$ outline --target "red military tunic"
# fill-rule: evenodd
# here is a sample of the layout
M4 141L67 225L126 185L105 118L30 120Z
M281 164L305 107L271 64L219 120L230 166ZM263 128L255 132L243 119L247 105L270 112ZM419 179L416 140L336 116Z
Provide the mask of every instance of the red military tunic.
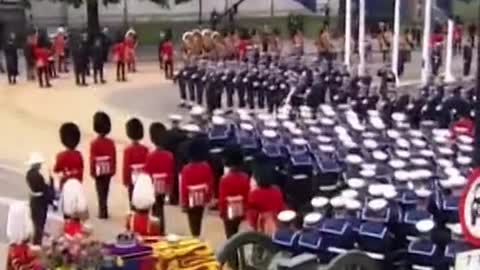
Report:
M35 47L34 52L36 62L35 63L37 68L41 68L46 66L48 63L49 53L48 49L43 48L39 47Z
M197 162L193 163L190 163L184 166L181 172L180 190L181 202L183 207L190 208L200 206L205 206L210 200L212 195L214 178L213 172L210 166L207 162Z
M104 176L106 175L111 176L115 175L116 171L116 151L114 142L110 139L102 136L99 136L91 142L90 147L90 174L93 179L99 176Z
M43 269L40 267L40 263L36 257L32 252L28 243L23 243L21 244L11 244L8 249L7 261L7 265L6 270L30 270Z
M65 54L65 39L64 35L60 34L59 34L55 37L54 42L54 48L56 57L63 57Z
M248 197L247 209L247 218L251 226L257 230L259 225L259 220L262 215L268 215L274 218L283 210L287 207L284 200L283 195L279 188L275 186L272 186L267 188L258 188L251 190Z
M250 191L250 181L249 177L246 173L238 171L230 171L222 177L219 187L219 200L218 204L220 213L220 216L224 219L232 219L237 218L244 217L247 207L247 203L248 195Z
M135 57L135 49L136 45L135 40L133 37L126 36L124 41L125 45L126 53L126 60L130 62L134 61Z
M60 186L64 186L63 185L67 179L73 178L78 180L82 183L83 177L84 164L82 156L80 152L76 150L66 150L57 154L54 169L53 167L53 172L62 174L62 178L60 180Z
M153 220L150 216L148 211L145 212L135 212L127 216L127 220L126 225L127 230L131 231L143 237L160 236L160 229L158 223Z
M64 223L64 232L65 236L72 237L79 235L83 235L84 232L83 227L83 226L80 220L74 219L67 219Z
M455 138L460 135L466 135L472 137L474 137L475 130L475 126L474 122L470 119L465 117L462 117L453 124L451 128L451 133L453 138Z
M124 62L126 57L126 50L124 42L117 42L113 47L113 54L115 62Z
M145 167L145 172L149 174L153 181L156 193L159 194L168 194L172 186L175 167L174 157L172 153L166 150L158 149L154 149L148 156L146 160Z
M135 173L143 171L148 154L148 148L142 144L137 142L134 142L124 150L123 169L123 175L122 177L124 186L129 186L133 185L132 178L132 173Z
M173 60L174 48L173 43L170 41L165 41L167 42L163 42L163 43L159 49L159 59L161 59L164 61L171 61Z

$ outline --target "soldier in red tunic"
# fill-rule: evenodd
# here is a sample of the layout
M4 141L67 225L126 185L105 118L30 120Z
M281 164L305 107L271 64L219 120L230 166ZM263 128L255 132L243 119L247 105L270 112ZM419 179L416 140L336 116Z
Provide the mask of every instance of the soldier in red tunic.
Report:
M132 194L132 204L135 210L127 216L126 225L127 230L134 232L144 240L149 237L155 237L160 235L158 220L150 215L150 212L155 201L155 194L154 187L152 183L152 180L148 174L144 173L140 173L136 179Z
M243 164L243 154L240 146L232 146L226 150L225 157L225 174L220 181L219 190L219 204L220 217L223 219L226 237L229 238L238 232L239 227L245 216L247 199L250 189L250 177L242 170Z
M107 219L109 215L108 212L108 197L111 178L116 174L116 151L114 141L107 137L111 130L111 121L109 116L103 112L96 112L93 118L93 129L99 135L90 143L90 174L93 179L95 179L96 189L98 197L98 215L100 219Z
M208 151L208 146L206 140L200 137L193 139L189 146L189 163L182 168L180 182L180 194L182 206L186 209L189 225L191 232L194 237L199 237L201 233L203 215L205 207L209 204L214 192L213 188L214 178L213 171L206 159Z
M81 182L77 179L71 178L66 181L62 193L61 205L64 216L64 235L68 237L82 236L88 233L88 229L83 223L88 217L88 206L87 201L83 187Z
M6 270L27 270L42 269L39 261L35 255L29 242L33 232L32 224L30 218L29 210L26 204L21 202L10 205L7 220L6 232L9 242Z
M131 118L126 124L126 131L128 138L132 141L130 145L125 148L123 154L123 162L122 177L124 186L128 189L129 198L130 204L132 200L133 185L135 176L139 174L137 173L143 172L148 153L149 151L147 147L140 142L144 136L144 130L143 125L140 120L136 118Z
M160 225L160 231L163 235L165 231L165 223L164 208L165 198L170 192L172 186L175 169L175 162L173 154L167 150L165 148L167 133L166 127L160 123L153 123L150 127L150 138L156 148L148 155L145 166L145 170L151 177L153 181L155 192L155 203L153 207L153 214L159 219Z
M60 189L66 180L72 178L78 179L81 182L83 179L83 175L84 165L82 156L80 152L76 148L80 141L80 131L77 125L73 123L69 122L62 125L60 129L60 138L62 143L66 149L62 151L57 154L54 166L53 171L60 183Z

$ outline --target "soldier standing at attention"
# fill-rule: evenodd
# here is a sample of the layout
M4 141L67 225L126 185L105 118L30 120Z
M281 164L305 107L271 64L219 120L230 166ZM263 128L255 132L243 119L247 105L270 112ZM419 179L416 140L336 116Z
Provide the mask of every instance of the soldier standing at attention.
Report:
M37 72L37 76L39 83L40 87L43 88L44 86L48 88L51 87L50 80L50 75L48 71L48 58L49 52L47 47L46 46L45 41L43 41L38 45L40 46L35 47L34 56L35 54L35 63Z
M104 44L102 41L101 36L98 36L95 40L92 49L93 74L94 78L94 83L97 84L99 79L102 84L106 83L105 79L104 78L104 47L103 49Z
M26 66L26 70L27 80L31 81L35 80L35 49L37 45L37 36L35 32L31 33L27 36L27 38L26 43L24 47L24 53Z
M124 82L126 81L126 77L125 73L126 73L125 69L126 53L126 48L123 39L119 39L117 42L113 47L113 52L114 60L116 64L116 73L117 81L120 82L120 81Z
M174 47L173 43L170 38L171 37L166 37L164 42L162 43L160 52L166 79L173 79L174 75Z
M58 73L65 72L67 72L67 68L65 60L65 44L66 42L65 31L63 27L59 27L61 28L58 28L56 36L54 38L54 42L53 40L54 46L55 56L57 60L58 69Z
M16 78L18 75L18 54L17 50L18 48L16 44L16 35L13 33L11 33L9 38L5 45L4 52L5 53L6 65L8 80L9 84L16 84Z
M88 60L89 56L88 39L87 33L81 33L81 39L74 48L73 55L74 65L75 79L77 86L88 86L86 82L87 71L88 67Z
M108 208L108 198L111 178L116 174L116 151L114 142L109 138L107 137L111 130L111 121L109 116L103 112L96 112L93 117L93 129L99 135L90 143L90 176L94 179L98 198L98 217L101 219L108 219L109 215Z
M465 43L463 50L463 58L464 62L463 73L464 76L469 76L470 74L472 61L473 53L472 45L468 43Z

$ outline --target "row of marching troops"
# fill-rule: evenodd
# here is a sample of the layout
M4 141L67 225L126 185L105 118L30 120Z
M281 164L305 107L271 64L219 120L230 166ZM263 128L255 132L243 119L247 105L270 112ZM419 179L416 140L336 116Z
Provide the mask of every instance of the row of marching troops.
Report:
M124 37L119 38L114 42L110 39L107 28L97 35L90 38L87 33L67 33L63 27L60 27L55 34L48 35L43 31L36 30L28 34L24 48L27 78L33 81L37 76L40 87L51 87L51 80L58 77L60 73L68 73L68 60L70 56L73 61L73 70L75 74L75 80L77 85L86 86L86 77L90 75L91 70L93 70L93 75L94 83L105 83L104 74L104 65L108 60L111 48L117 71L117 81L126 81L125 73L126 69L131 72L135 72L136 68L135 51L137 44L137 35L133 29L129 29L126 33ZM19 74L18 63L18 44L15 33L11 33L4 50L6 62L8 82L15 85Z

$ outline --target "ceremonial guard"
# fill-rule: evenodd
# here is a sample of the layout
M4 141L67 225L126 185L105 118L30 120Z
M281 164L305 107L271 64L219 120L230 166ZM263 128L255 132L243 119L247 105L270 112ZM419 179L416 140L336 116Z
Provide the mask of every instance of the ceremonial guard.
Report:
M123 39L118 39L113 48L112 47L114 60L116 64L116 77L118 82L122 81L123 82L127 81L126 80L126 73L125 69L126 59L126 48Z
M44 40L41 41L35 48L34 54L35 58L35 63L38 81L39 81L39 85L42 89L44 86L48 88L51 87L50 80L50 75L48 69L48 63L49 51Z
M81 40L77 43L73 49L73 58L74 64L75 80L77 85L82 86L87 86L86 79L89 67L89 51L88 38L87 33L81 33Z
M87 200L84 189L81 182L74 178L69 178L65 183L63 188L61 201L62 203L61 208L64 215L64 237L74 237L83 236L88 234L92 231L89 225L83 223L88 219L88 205Z
M44 227L46 222L48 207L54 197L50 189L40 171L41 167L44 162L44 158L38 153L32 153L26 164L31 168L27 171L26 178L30 191L30 209L33 226L33 244L37 245L41 245L44 232Z
M59 27L53 41L54 51L55 57L57 62L58 70L59 73L63 72L67 72L66 56L65 51L66 41L65 30L63 27Z
M442 251L440 247L431 239L431 232L435 227L435 223L431 220L422 220L416 223L416 227L418 231L421 235L419 239L411 242L408 246L407 252L407 257L409 266L413 269L439 269L442 262Z
M171 42L171 37L166 37L160 48L160 53L162 61L166 79L173 79L174 69L174 46L172 40Z
M147 157L149 151L147 147L140 142L144 136L144 129L143 125L140 120L136 118L132 118L126 122L126 132L128 137L131 141L130 145L125 148L123 153L123 157L122 176L124 186L128 189L129 201L131 203L134 184L135 178L138 174L144 170L144 167Z
M55 173L60 183L60 188L62 188L66 180L72 178L76 179L81 182L83 179L83 175L84 165L82 156L80 152L76 148L80 141L80 131L77 125L73 123L69 122L62 125L59 132L61 141L63 145L66 149L57 154L55 162L53 169L53 173Z
M303 56L304 52L304 40L302 31L298 30L297 30L293 38L293 46L295 55L302 56Z
M224 40L222 36L219 32L214 32L212 35L214 46L215 55L214 59L217 61L223 61L227 59L228 57L228 53L226 45Z
M26 65L26 70L27 80L31 81L35 80L35 50L38 42L37 40L37 36L36 32L33 32L28 34L24 48L24 54Z
M273 31L273 35L270 36L270 45L269 47L271 52L277 57L281 56L283 48L282 39L280 33L280 31L276 28L274 28Z
M166 127L162 124L157 122L152 124L150 127L150 138L156 148L151 152L149 154L146 160L145 167L145 172L150 175L154 185L155 197L155 203L153 206L153 214L159 219L160 225L160 233L165 235L165 223L164 204L168 196L171 192L175 170L175 162L174 155L169 151L165 149L166 144L168 139Z
M134 29L130 28L126 33L124 42L125 42L127 68L129 72L136 72L136 48L138 45L138 40L137 35Z
M192 32L185 32L182 36L182 42L183 40L182 49L182 58L184 62L184 64L189 64L193 53L193 40L192 36L193 36Z
M8 80L9 84L16 84L16 79L18 75L18 51L17 53L18 48L16 42L16 35L13 33L11 33L9 38L6 44L4 49L6 64L6 68Z
M226 237L229 238L238 232L239 227L245 216L248 196L250 189L250 177L242 169L244 165L244 158L241 147L237 145L226 148L225 155L225 173L220 181L219 188L219 199L218 203L220 215L224 223Z
M6 235L9 241L6 262L6 270L37 270L42 269L40 262L35 255L35 252L30 245L30 240L32 236L32 225L28 209L25 203L19 202L13 204L9 207L6 225Z
M209 29L204 29L202 32L202 40L203 48L202 46L203 51L202 54L203 58L205 58L211 60L216 60L214 59L215 55L215 48L214 43L212 37L212 31Z
M189 156L189 162L181 169L180 192L182 206L186 211L188 217L188 221L191 233L195 237L199 237L201 233L204 209L209 204L214 192L213 188L214 184L214 175L212 169L206 160L208 153L208 143L202 138L196 137L190 144L188 148Z
M134 208L132 213L127 216L126 229L133 232L143 240L149 240L145 238L162 235L158 225L158 220L150 215L150 212L155 201L155 194L154 187L152 183L152 180L148 174L140 173L136 179L135 182L132 194L132 204Z
M191 52L193 57L198 57L198 58L202 57L203 51L203 43L202 34L199 29L195 29L191 32L193 33L192 42L192 50Z
M111 178L116 174L116 149L113 140L107 137L111 130L111 121L109 116L106 113L98 111L93 117L93 128L98 136L90 143L90 176L94 179L98 198L98 217L101 219L106 219L109 217L108 204L108 198Z
M278 214L286 208L286 204L281 191L278 187L273 184L276 178L275 176L276 172L272 166L264 163L256 161L258 166L254 170L254 176L256 187L251 190L248 196L247 205L247 219L251 227L258 231L263 232L271 236L276 229L276 223L275 221Z
M105 80L104 77L104 62L105 64L104 57L104 43L102 40L101 36L97 36L94 41L94 43L91 51L92 53L93 70L94 82L96 85L99 81L103 84L107 82Z
M48 44L48 71L50 75L50 78L58 78L58 76L56 66L55 50L54 41L55 35L53 34L51 35L49 35Z

